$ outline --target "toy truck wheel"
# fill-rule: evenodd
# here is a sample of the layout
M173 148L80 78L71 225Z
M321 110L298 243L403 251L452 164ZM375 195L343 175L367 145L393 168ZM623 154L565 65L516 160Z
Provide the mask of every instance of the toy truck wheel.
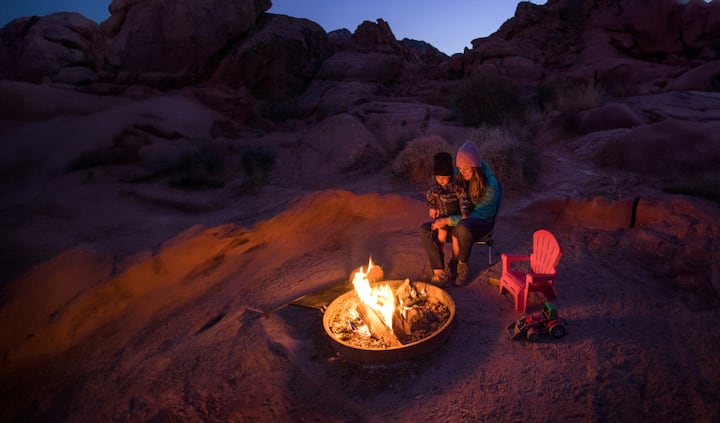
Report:
M549 332L552 337L557 339L562 337L566 334L566 330L564 325L560 323L558 323L553 325L549 327Z
M526 337L529 342L537 342L540 338L541 335L539 330L536 328L531 328L526 332Z

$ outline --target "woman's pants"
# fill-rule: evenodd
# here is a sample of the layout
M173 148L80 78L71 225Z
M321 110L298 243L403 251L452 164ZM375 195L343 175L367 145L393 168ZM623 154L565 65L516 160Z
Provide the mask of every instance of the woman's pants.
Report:
M460 221L456 227L448 227L449 234L458 239L459 249L459 262L467 263L475 240L480 240L491 231L493 227L493 223L486 220L474 218L465 218ZM419 229L421 239L432 269L444 269L444 246L437 239L437 233L432 230L432 223L428 222L421 225Z

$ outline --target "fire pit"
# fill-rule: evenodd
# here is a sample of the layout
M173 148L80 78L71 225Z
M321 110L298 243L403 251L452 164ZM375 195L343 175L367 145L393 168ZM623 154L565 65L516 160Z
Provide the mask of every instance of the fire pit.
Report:
M372 272L373 267L371 259L367 272L361 268L353 277L354 290L347 291L331 302L325 311L323 318L324 329L330 337L337 352L347 360L362 364L376 364L389 363L413 359L431 352L444 343L449 335L455 312L455 305L449 294L440 288L424 282L412 282L408 280L389 280L370 283L366 276Z

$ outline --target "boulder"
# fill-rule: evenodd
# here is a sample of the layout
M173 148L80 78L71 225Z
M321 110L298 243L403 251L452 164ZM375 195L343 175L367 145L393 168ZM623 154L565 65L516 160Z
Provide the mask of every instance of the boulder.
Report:
M716 92L720 91L720 60L715 60L691 69L671 81L667 88L670 91L711 91Z
M631 128L642 125L643 122L630 107L624 104L615 102L609 102L597 108L579 113L578 120L577 133L582 134L619 128Z
M365 21L358 26L352 38L352 48L365 52L369 51L398 54L407 60L417 60L417 57L405 46L396 39L388 23L378 18L376 22Z
M389 82L396 80L402 75L405 68L403 58L394 53L380 52L369 52L365 53L351 50L347 50L338 52L323 62L318 71L317 78L323 80L346 81Z
M207 73L213 62L250 30L259 16L271 7L270 0L191 0L180 2L165 2L161 0L114 0L110 5L111 17L100 25L106 37L105 54L106 65L113 69L117 68L117 80L124 83L139 82L157 85L178 85L197 81Z
M253 34L234 46L222 60L212 76L212 81L234 87L245 87L257 98L282 98L298 94L305 90L322 62L333 53L334 49L326 33L320 26L309 20L292 18L287 16L268 14L258 19L256 29Z
M122 104L129 103L127 99L105 96L96 96L71 90L17 81L0 81L0 115L5 119L21 122L42 121L48 121L54 118L76 115L85 115L98 112Z
M403 46L410 50L419 60L425 64L432 65L437 65L448 59L448 56L427 42L405 38L401 42Z
M720 140L714 135L720 132L720 122L688 122L671 119L634 128L608 140L593 159L596 165L607 166L639 173L671 178L682 176L691 172L720 168Z
M273 116L283 119L312 117L320 121L330 116L348 112L357 105L370 101L378 95L380 90L380 84L366 81L341 81L313 80L305 91L300 95L285 102L277 103L273 108Z
M95 63L92 53L94 43L99 34L98 24L77 13L56 13L42 17L36 16L16 19L0 30L0 65L0 79L18 80L36 83L51 80L81 82L95 79ZM67 67L75 68L74 74L60 72ZM82 77L77 76L81 73Z
M427 133L428 126L431 121L442 121L450 115L450 111L441 107L425 104L409 99L399 100L393 101L385 101L379 100L366 103L354 109L355 114L361 118L367 128L377 135L378 140L388 154L394 156L404 148L407 141L418 137Z
M301 178L306 185L313 186L315 180L335 177L340 174L375 169L386 163L387 156L375 136L356 118L348 114L340 114L326 119L318 124L303 137L300 158L300 170Z

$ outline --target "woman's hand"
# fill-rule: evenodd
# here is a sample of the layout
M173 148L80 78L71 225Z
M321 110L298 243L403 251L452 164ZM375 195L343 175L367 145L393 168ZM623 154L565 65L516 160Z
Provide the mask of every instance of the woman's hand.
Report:
M447 218L443 218L435 220L432 224L432 228L433 230L440 229L444 228L450 224L450 217L445 217Z

